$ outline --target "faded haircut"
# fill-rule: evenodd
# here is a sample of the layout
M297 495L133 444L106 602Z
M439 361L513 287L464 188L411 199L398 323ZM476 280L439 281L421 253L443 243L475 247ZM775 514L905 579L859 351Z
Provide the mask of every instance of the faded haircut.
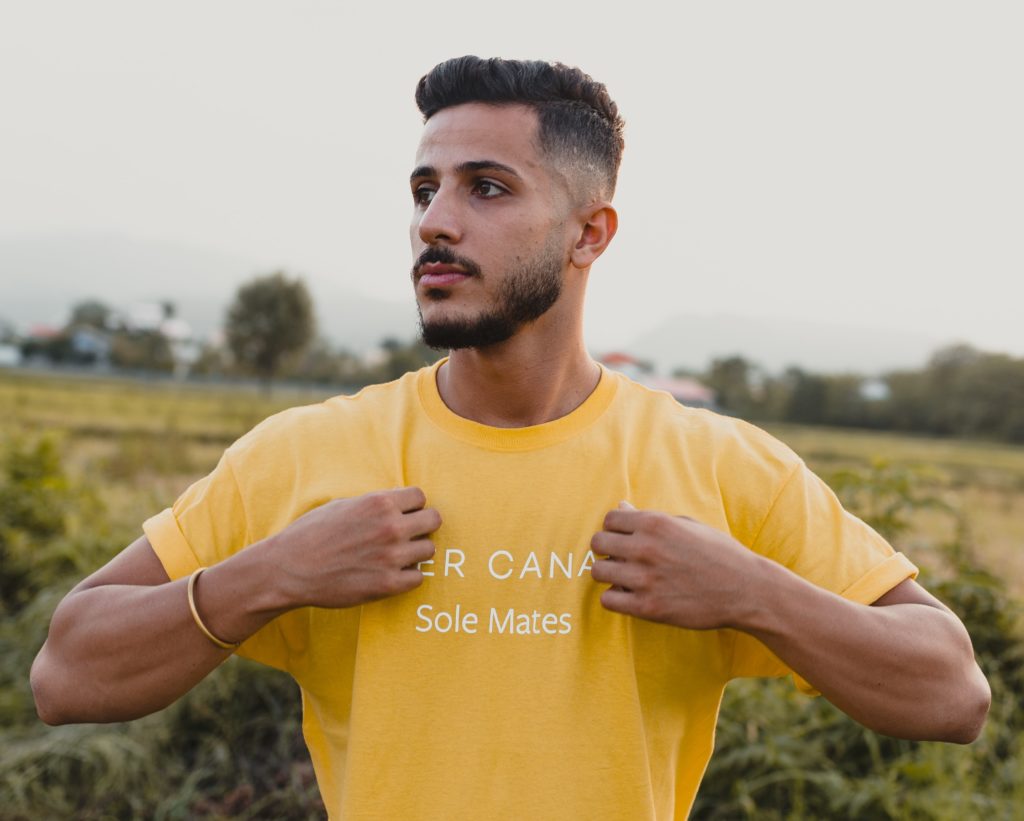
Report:
M533 108L538 114L538 141L541 152L569 180L570 196L578 200L589 198L612 199L624 145L624 122L604 86L579 69L555 62L509 60L498 58L484 59L474 56L464 56L443 61L420 79L416 91L416 103L426 121L443 109L474 102L498 105L519 104Z

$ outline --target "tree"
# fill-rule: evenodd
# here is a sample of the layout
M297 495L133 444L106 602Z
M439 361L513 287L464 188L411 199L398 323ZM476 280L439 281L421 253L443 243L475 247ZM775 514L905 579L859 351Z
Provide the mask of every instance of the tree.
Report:
M244 368L256 374L268 388L273 377L279 372L287 356L299 354L308 346L314 335L315 324L312 300L302 279L290 279L281 271L251 280L239 288L226 316L226 333L228 345L238 363Z
M433 363L442 355L418 339L405 343L392 337L383 339L380 346L386 357L372 377L377 381L389 381L400 378L404 373L417 370L425 365Z
M719 404L724 409L737 415L749 415L753 409L754 401L751 385L753 365L741 356L736 355L724 358L714 358L703 381L714 390Z
M108 329L112 316L112 311L105 303L92 299L75 303L72 309L70 318L66 327L71 328L78 326L86 326L100 330Z
M804 424L822 424L825 420L827 392L827 382L823 377L808 373L797 367L786 369L785 378L790 385L789 397L784 418L787 421Z

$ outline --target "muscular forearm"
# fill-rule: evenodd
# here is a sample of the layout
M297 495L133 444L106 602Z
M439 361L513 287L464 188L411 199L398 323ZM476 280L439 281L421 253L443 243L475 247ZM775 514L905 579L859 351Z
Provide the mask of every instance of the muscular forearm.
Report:
M948 611L922 603L900 603L876 607L853 603L809 583L767 559L760 566L761 577L737 626L760 640L844 712L876 731L904 738L970 742L977 736L987 712L990 695L987 683L975 662L970 640L961 623Z
M49 636L32 669L32 683L40 716L49 723L128 721L163 708L184 694L231 654L210 642L197 628L187 604L187 579L150 585L107 584L74 591L59 606L52 621ZM256 547L204 572L196 589L197 607L208 627L224 640L236 641L245 639L283 610L272 601L266 579L271 571Z
M816 586L778 564L747 549L728 534L690 519L620 507L606 515L603 529L591 539L594 551L609 558L596 560L591 570L594 579L612 586L601 594L602 605L613 611L689 629L734 628L753 635L845 712L873 730L905 738L969 742L978 735L991 701L988 685L975 661L967 630L951 612L912 580L902 582L869 606L848 601Z
M49 723L125 721L161 709L186 692L229 655L204 636L193 619L187 601L187 579L171 582L146 537L141 538L65 597L54 615L48 639L32 668L32 684L39 715ZM224 642L243 641L281 613L305 606L332 608L351 607L413 589L424 580L417 564L434 556L434 545L426 537L440 526L440 516L418 488L403 488L330 501L309 512L278 533L249 546L203 572L195 591L198 612L207 628Z

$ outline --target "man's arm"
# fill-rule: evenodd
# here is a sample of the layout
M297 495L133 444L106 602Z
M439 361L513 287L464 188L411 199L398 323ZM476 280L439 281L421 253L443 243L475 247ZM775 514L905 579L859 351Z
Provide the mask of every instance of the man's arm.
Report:
M614 586L602 594L602 603L608 610L691 629L733 628L753 635L843 711L872 730L897 737L968 743L978 737L990 704L990 688L975 661L970 638L958 618L911 579L900 584L869 607L849 601L808 582L786 568L745 548L731 536L690 519L651 512L622 509L610 512L592 543L595 552L609 556L593 564L593 578Z
M56 608L48 638L32 666L31 681L39 716L49 724L130 720L163 708L185 693L230 655L205 638L194 621L187 602L187 579L170 580L147 539L142 537L71 591ZM202 573L195 588L195 603L210 632L227 642L244 641L278 615L301 606L348 607L411 590L424 580L416 564L433 556L434 548L427 536L440 526L440 517L416 487L332 501L309 512L276 535L252 545Z

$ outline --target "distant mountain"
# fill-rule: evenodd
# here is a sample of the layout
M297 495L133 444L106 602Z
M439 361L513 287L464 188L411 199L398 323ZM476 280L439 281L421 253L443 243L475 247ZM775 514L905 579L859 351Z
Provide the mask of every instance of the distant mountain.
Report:
M227 305L240 282L269 271L266 265L214 250L174 243L109 236L58 235L0 239L0 317L23 328L36 323L56 325L64 321L73 303L94 298L120 309L137 302L160 300L174 301L180 315L203 337L219 328ZM408 340L416 333L415 310L411 300L408 305L372 299L330 284L324 286L307 279L317 309L320 333L337 343L354 350L368 350L388 335Z
M791 365L818 372L853 372L875 374L894 369L921 367L935 349L952 342L900 330L845 326L820 322L724 315L680 315L661 323L635 339L627 350L637 357L654 361L660 370L667 373L678 367L699 371L705 369L713 358L739 354L773 372L778 372Z

